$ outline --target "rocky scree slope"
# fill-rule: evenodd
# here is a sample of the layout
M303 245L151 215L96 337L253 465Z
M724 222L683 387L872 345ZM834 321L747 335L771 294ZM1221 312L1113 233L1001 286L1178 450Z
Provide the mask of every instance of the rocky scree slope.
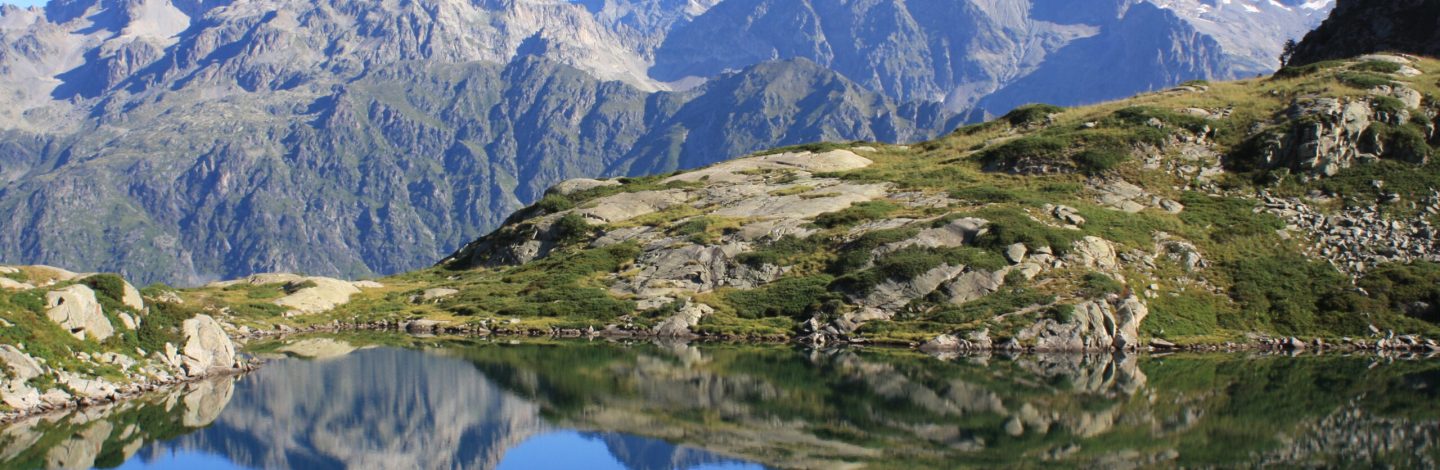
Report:
M40 8L0 8L0 104L0 210L16 215L0 225L0 258L120 273L135 281L194 285L274 270L359 278L421 267L497 226L506 215L540 198L545 188L567 178L651 174L704 165L760 149L819 140L919 141L954 128L952 112L970 109L977 99L1034 75L973 116L999 113L1058 83L1053 77L1072 79L1085 56L1123 41L1135 63L1115 64L1054 100L1073 104L1117 97L1194 78L1232 77L1272 70L1280 42L1310 28L1329 3L1265 2L1166 2L1159 8L1112 0L1012 2L972 1L799 2L630 0L571 2L540 0L309 1L62 0Z
M788 338L813 342L882 340L948 349L1110 350L1150 345L1248 343L1283 337L1286 348L1345 341L1356 347L1435 347L1440 251L1434 235L1440 174L1435 166L1437 65L1432 59L1388 55L1283 71L1271 78L1225 83L1198 83L1098 106L1070 109L1039 105L917 145L823 144L785 148L696 170L655 177L568 181L435 268L387 280L393 290L352 303L337 314L401 321L423 317L479 328L521 331L609 331L614 334Z

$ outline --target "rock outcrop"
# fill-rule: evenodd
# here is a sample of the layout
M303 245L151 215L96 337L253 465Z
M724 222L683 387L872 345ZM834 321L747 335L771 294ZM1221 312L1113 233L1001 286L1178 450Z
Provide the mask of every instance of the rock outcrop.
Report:
M181 327L184 344L178 359L185 375L195 377L233 369L237 364L234 345L219 323L213 318L207 315L199 315L182 323Z
M1121 299L1088 301L1075 306L1073 314L1069 319L1044 319L1023 330L1017 337L1023 343L1033 343L1033 350L1059 352L1066 351L1133 350L1140 346L1139 326L1149 314L1149 310L1142 300L1134 296Z
M103 341L114 334L114 328L106 317L100 304L97 300L94 291L84 285L74 285L46 294L47 317L67 330L78 339L92 339L96 341Z

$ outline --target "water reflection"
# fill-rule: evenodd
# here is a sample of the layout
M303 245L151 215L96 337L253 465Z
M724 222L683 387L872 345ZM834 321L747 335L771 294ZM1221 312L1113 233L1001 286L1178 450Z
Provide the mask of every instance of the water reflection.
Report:
M1094 355L935 358L894 350L801 351L783 347L695 346L680 344L537 343L521 344L360 336L322 341L324 348L277 344L272 350L327 359L276 361L246 378L207 381L144 401L27 421L0 432L0 468L124 467L129 468L500 468L739 469L763 465L786 468L897 468L1055 464L1105 467L1294 465L1436 467L1440 440L1440 363L1426 360L1392 361L1369 356L1281 357L1236 355L1148 357ZM379 342L422 341L407 348L360 348Z

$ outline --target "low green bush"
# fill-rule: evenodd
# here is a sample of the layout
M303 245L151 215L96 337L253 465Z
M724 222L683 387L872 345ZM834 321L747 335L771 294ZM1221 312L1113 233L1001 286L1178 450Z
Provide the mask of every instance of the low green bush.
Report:
M1379 304L1391 309L1396 313L1410 315L1432 323L1440 322L1440 264L1424 261L1418 261L1408 264L1390 263L1377 266L1358 281L1357 285Z
M979 211L977 217L990 221L987 232L977 237L975 241L975 245L998 252L1016 243L1023 243L1029 248L1050 247L1058 254L1067 253L1075 242L1083 236L1078 232L1049 226L1036 221L1023 211L1013 208L996 208Z
M1359 89L1368 90L1383 86L1390 86L1395 83L1392 79L1383 75L1368 72L1350 71L1338 73L1336 76L1336 80L1345 85Z
M1002 117L1001 119L1016 127L1021 127L1033 124L1042 124L1048 121L1050 116L1064 112L1066 108L1047 104L1027 104L1014 109Z
M1257 325L1238 325L1240 329L1256 326L1268 326L1283 334L1299 334L1316 331L1320 325L1319 319L1322 312L1332 311L1341 293L1341 287L1349 284L1348 279L1329 264L1311 260L1299 254L1279 254L1267 257L1252 257L1224 263L1222 267L1232 280L1231 296L1239 306L1243 321L1257 323Z
M1125 288L1124 284L1105 274L1096 272L1089 272L1082 279L1081 293L1088 298L1102 298L1111 294L1120 294Z
M883 201L870 201L857 203L839 211L821 214L814 219L814 224L819 227L828 228L847 227L870 221L882 219L900 208L895 204Z
M1005 286L995 293L959 306L948 305L929 316L934 320L957 325L979 321L987 321L995 317L1016 312L1029 307L1054 303L1054 297L1023 286Z
M1274 74L1274 78L1281 79L1285 79L1298 78L1315 74L1321 71L1343 66L1347 63L1342 60L1331 60L1296 66L1287 66L1278 71Z
M561 243L575 243L587 240L593 236L597 228L587 222L583 216L574 213L570 213L563 216L556 220L552 229Z
M568 197L553 193L546 195L533 206L549 214L561 212L575 207L575 202Z
M828 302L841 300L839 296L831 292L828 287L834 280L833 276L823 275L801 277L785 278L755 289L731 291L725 294L723 298L742 318L753 319L773 317L787 317L803 321Z
M107 297L117 302L123 299L125 282L119 275L106 273L93 275L81 280L80 283L89 287L99 295Z
M792 264L798 258L812 253L820 249L820 241L813 238L799 238L792 235L786 235L780 239L760 247L754 251L740 254L736 259L740 263L757 269L766 265L785 266Z
M1367 72L1374 72L1390 74L1399 72L1402 68L1400 64L1388 61L1372 60L1356 64L1350 68L1353 70Z

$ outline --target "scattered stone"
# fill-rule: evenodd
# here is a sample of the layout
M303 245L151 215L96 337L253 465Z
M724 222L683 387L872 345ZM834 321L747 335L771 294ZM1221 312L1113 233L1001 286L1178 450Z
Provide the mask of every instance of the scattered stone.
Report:
M1006 258L1013 264L1018 264L1024 261L1028 251L1026 247L1023 243L1017 243L1007 247L1005 254Z

